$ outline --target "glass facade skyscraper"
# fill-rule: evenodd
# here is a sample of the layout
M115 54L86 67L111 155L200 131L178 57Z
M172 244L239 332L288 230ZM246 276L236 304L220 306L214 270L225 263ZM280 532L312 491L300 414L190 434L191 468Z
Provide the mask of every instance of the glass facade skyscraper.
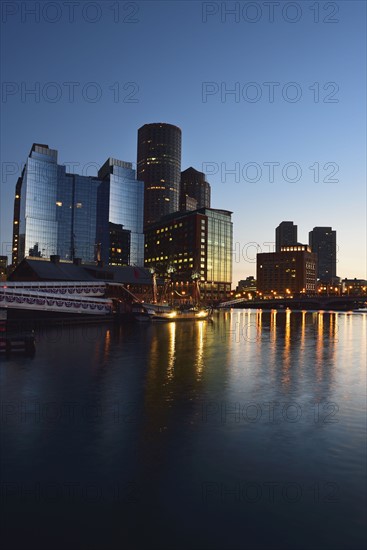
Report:
M138 131L137 166L137 179L144 181L144 223L145 227L157 221L163 216L179 210L181 170L181 130L176 126L163 123L153 123L142 126Z
M20 200L19 219L14 221L14 225L19 225L19 233L18 246L13 246L13 259L16 253L19 262L24 256L31 255L41 257L48 257L53 254L57 254L58 233L57 208L58 192L57 194L58 179L57 151L49 149L47 145L33 145L22 174L21 181L15 200ZM20 191L19 199L17 197Z
M17 183L14 207L13 265L17 265L25 256L41 257L48 258L52 255L59 255L61 259L72 260L77 257L86 262L93 262L101 258L107 263L125 263L128 258L131 264L143 265L144 240L143 231L143 182L137 181L131 164L109 158L99 172L98 178L66 173L66 167L57 164L57 151L49 149L47 145L34 144L20 178ZM117 240L121 236L121 248Z
M112 224L121 225L125 231L130 231L130 249L129 253L130 261L130 265L144 266L144 245L143 222L144 194L144 183L136 179L136 174L130 163L111 158L110 157L101 168L98 173L99 178L103 180L100 192L102 208L104 212L108 211L108 221ZM108 262L109 247L123 249L118 246L107 245L102 235L101 251L103 261ZM121 233L121 237L126 244L126 238ZM113 237L116 238L116 229L114 229ZM117 252L116 249L111 252Z
M231 220L231 212L224 210L203 208L198 211L205 213L208 219L207 236L207 250L206 254L207 260L207 270L206 279L209 281L219 281L225 283L231 283L232 279L232 265L233 243L233 224Z

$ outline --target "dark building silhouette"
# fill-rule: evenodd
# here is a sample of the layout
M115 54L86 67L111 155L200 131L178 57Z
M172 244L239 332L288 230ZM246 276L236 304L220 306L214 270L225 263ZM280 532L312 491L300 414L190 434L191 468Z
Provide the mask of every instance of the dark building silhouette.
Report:
M206 181L204 173L200 172L192 167L190 167L181 173L181 204L184 204L184 197L186 196L194 198L197 202L197 208L210 208L211 191L210 184Z
M109 246L109 265L126 266L130 265L131 231L123 229L123 225L109 222L109 235L110 239Z
M295 246L288 246L282 247L280 252L270 253L261 253L257 254L257 291L270 296L276 294L285 296L302 293L307 294L314 294L316 290L316 281L317 259L316 254L312 253L310 247L306 245L299 244Z
M329 227L314 227L314 229L309 232L309 244L312 250L317 256L318 263L317 278L324 282L332 282L336 277L336 231Z
M281 247L286 246L293 246L297 244L297 226L291 221L282 221L276 229L276 245L275 252L281 252Z
M163 123L153 123L142 126L138 131L137 164L137 179L144 181L144 223L145 227L159 220L162 216L170 214L179 210L181 170L181 129L174 125Z
M7 256L1 255L0 258L0 281L1 281L5 280L7 276L8 258Z

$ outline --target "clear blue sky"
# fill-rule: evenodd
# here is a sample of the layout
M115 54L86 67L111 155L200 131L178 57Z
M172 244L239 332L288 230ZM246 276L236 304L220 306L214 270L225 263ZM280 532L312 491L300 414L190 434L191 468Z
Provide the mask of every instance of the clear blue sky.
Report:
M80 163L73 171L83 172L87 163L101 164L109 156L136 163L136 131L143 123L163 121L181 126L183 136L183 170L189 166L213 172L208 179L212 186L212 206L234 211L234 283L255 271L255 242L259 251L268 251L267 243L274 242L274 228L283 220L291 220L298 224L300 242L308 242L308 231L318 225L332 226L337 232L338 276L366 278L366 7L365 1L319 2L318 23L314 2L303 1L274 5L273 23L266 2L239 2L79 2L72 15L70 5L30 2L2 2L2 117L1 241L4 254L11 239L13 198L16 179L33 142L45 143L58 150L60 163ZM23 10L40 5L39 21ZM280 163L274 167L274 180L269 179L269 162ZM204 82L210 82L211 95L203 96ZM39 85L38 98L24 92ZM274 101L269 101L270 85L265 82L274 82ZM224 91L237 88L240 96L226 95ZM225 12L237 5L240 10L235 16ZM236 167L240 176L223 172ZM319 182L315 176L319 162ZM95 174L92 165L86 173ZM328 177L337 181L322 181Z

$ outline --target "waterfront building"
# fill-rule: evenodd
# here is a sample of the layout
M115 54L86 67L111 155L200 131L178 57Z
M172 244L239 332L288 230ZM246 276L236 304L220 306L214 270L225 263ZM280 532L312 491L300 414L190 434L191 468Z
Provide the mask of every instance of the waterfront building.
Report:
M324 283L330 283L332 284L339 281L336 274L336 231L329 227L314 227L312 231L309 232L309 244L312 250L317 256L318 263L317 278Z
M232 263L233 225L231 219L231 212L217 209L202 208L195 211L183 212L177 212L166 216L146 229L145 236L145 266L155 269L159 273L173 272L172 277L176 285L191 284L196 276L200 281L201 294L204 300L215 300L230 297L232 277Z
M191 197L197 201L197 208L210 208L211 191L210 184L206 181L204 173L200 172L192 167L190 167L181 173L181 204L185 196Z
M239 292L246 293L256 293L257 288L257 284L256 280L253 276L249 276L244 280L240 280L236 288L236 293L241 293Z
M144 181L144 227L158 221L161 217L175 212L179 210L181 170L181 129L174 125L163 123L153 123L142 126L138 131L137 164L137 179Z
M281 252L281 247L286 246L293 246L297 244L297 233L298 227L291 221L282 221L276 229L276 243L275 252Z
M291 296L297 294L314 294L316 290L317 257L307 245L299 244L295 246L288 246L282 247L280 252L268 253L261 253L257 254L257 289L258 293L269 297L278 295L287 296Z
M58 164L56 150L49 149L48 145L34 144L16 186L14 209L13 250L13 265L15 266L25 257L49 258L54 254L65 260L72 260L77 257L81 258L86 262L102 261L122 265L126 262L143 266L144 241L143 230L143 182L138 182L131 164L109 158L99 171L98 177L85 176L67 173L65 166Z
M367 295L367 280L354 278L355 279L351 279L345 278L341 281L342 293L346 294L361 295Z

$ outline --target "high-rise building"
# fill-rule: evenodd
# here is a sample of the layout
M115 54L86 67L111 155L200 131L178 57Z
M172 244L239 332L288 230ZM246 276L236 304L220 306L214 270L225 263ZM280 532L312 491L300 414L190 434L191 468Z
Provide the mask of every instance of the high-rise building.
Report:
M326 283L332 282L337 278L336 273L336 231L329 227L315 227L312 231L309 232L309 244L312 251L317 255L318 263L317 278Z
M174 125L163 123L153 123L142 126L138 131L137 164L137 179L144 181L144 227L156 222L163 216L179 210L181 170L181 129Z
M167 268L174 269L174 278L177 283L192 283L193 275L200 279L201 292L204 299L217 299L229 297L231 288L232 276L232 261L233 225L231 219L231 211L203 208L195 211L177 212L166 216L148 227L145 234L145 267L153 267L164 272Z
M190 167L181 173L181 204L185 196L194 198L197 202L197 208L210 208L210 203L211 193L210 184L206 181L204 173L200 172L192 167Z
M136 175L131 163L109 158L98 172L98 176L102 182L99 191L98 224L97 239L101 246L101 259L106 263L112 263L116 265L125 265L124 260L129 257L129 265L143 266L144 262L143 208L144 204L144 183L136 179ZM108 233L105 228L106 215L110 224ZM129 252L127 257L124 251L129 240ZM131 233L128 242L126 236L126 230ZM119 257L124 259L123 264L116 261ZM116 226L122 226L117 232Z
M316 254L312 253L310 247L306 245L299 244L295 246L286 246L282 247L280 252L268 253L261 253L257 254L257 291L269 296L280 295L284 296L303 293L306 294L314 294L316 290L316 279L317 259Z
M80 258L85 262L93 262L97 259L102 259L109 263L112 257L115 263L119 257L123 263L130 257L130 262L139 265L143 265L143 182L135 181L135 173L130 163L109 159L101 169L98 177L84 176L66 173L66 167L57 163L57 151L51 149L46 145L34 144L21 175L17 182L14 207L13 254L14 267L26 256L46 258L56 255L65 260ZM113 223L121 228L118 232ZM126 231L130 231L131 235L127 238ZM129 241L129 250L125 250ZM121 242L116 242L117 236Z
M276 243L275 252L281 252L281 247L286 246L293 246L297 244L297 226L291 221L282 221L276 229Z

